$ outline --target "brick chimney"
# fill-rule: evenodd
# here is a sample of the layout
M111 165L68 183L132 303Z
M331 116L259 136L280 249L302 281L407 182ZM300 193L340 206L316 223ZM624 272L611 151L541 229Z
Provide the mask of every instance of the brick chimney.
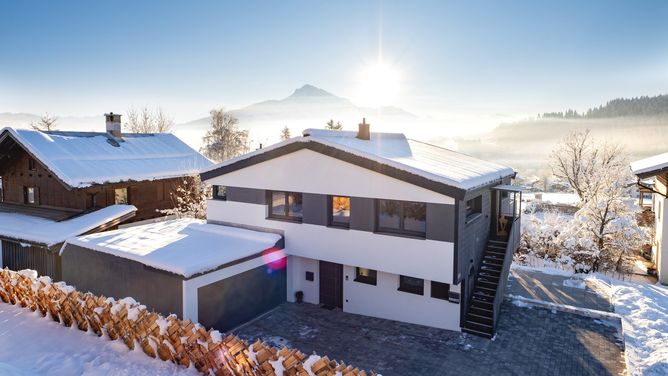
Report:
M105 114L106 122L106 131L111 135L117 138L122 138L121 125L121 115L111 112Z
M358 132L356 138L363 140L370 140L370 124L366 123L365 118L363 118L363 122L359 124Z

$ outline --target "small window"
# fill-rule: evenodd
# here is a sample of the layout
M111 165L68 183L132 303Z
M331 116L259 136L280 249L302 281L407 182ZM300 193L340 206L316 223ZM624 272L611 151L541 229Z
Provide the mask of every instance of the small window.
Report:
M273 191L270 192L269 213L270 218L285 219L301 222L302 218L302 193Z
M213 199L218 200L226 201L227 200L226 187L224 186L218 185L214 185L213 188Z
M482 212L482 196L478 196L474 198L466 201L466 220L469 221L479 216Z
M356 273L354 281L367 284L373 285L377 285L377 271L375 270L364 268L356 267Z
M422 279L400 275L400 281L398 290L404 292L416 294L420 295L424 295L424 280Z
M314 273L315 272L307 271L305 273L305 279L308 281L314 281Z
M115 204L129 204L128 188L118 188L114 190L115 196L114 200Z
M387 232L424 237L426 233L426 203L410 202L391 200L377 200L377 230L381 232Z
M338 196L330 196L330 218L329 223L331 226L346 227L350 227L350 197Z
M31 171L35 171L36 169L36 163L34 158L29 158L28 161L28 169Z
M449 289L450 285L446 283L437 282L435 281L431 281L431 297L434 298L438 299L447 300L449 299Z
M38 191L36 187L24 187L24 203L27 204L37 204L38 202Z

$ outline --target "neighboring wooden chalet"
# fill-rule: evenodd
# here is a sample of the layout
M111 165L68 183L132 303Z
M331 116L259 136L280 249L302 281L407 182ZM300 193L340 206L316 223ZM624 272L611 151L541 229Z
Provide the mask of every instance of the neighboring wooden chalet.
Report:
M655 233L652 246L652 259L656 265L659 282L668 286L668 220L666 220L668 199L668 152L631 163L631 168L634 174L638 176L638 184L640 187L640 200L642 200L643 192L652 192L652 201L651 208L654 213L655 221ZM646 185L642 180L654 177L654 182L653 186Z
M60 269L52 252L47 252L59 242L43 242L28 238L22 228L32 217L36 226L46 226L53 222L61 224L74 218L81 218L100 209L119 205L132 206L132 216L125 210L121 216L94 227L100 229L115 227L120 221L140 221L162 216L159 210L174 207L171 195L180 179L211 165L209 161L172 134L122 134L120 114L106 114L106 132L39 131L24 129L5 128L0 131L0 214L0 237L3 247L2 265L13 269L32 268L59 279ZM84 225L86 233L95 230Z

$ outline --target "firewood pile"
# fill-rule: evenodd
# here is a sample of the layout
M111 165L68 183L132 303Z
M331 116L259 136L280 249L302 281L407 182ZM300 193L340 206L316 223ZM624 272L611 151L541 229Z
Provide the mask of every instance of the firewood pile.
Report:
M147 356L173 362L184 367L194 367L203 374L221 376L313 376L367 376L366 372L345 364L315 355L308 356L298 351L285 348L277 349L259 340L251 345L237 337L229 335L225 336L216 330L207 330L198 323L180 320L174 315L166 317L148 310L131 298L117 300L78 291L62 282L52 282L49 277L38 277L36 272L29 270L16 272L5 269L0 271L0 299L5 303L16 305L36 311L68 327L74 326L83 331L92 331L100 337L104 336L112 340L121 340L131 350L138 346Z

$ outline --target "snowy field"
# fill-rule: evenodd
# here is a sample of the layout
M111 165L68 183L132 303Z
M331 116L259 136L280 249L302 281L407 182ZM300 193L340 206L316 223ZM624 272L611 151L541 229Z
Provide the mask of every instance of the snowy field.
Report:
M194 368L186 369L171 363L153 359L144 354L138 345L134 351L129 351L122 341L110 341L103 337L98 337L94 334L83 332L75 328L68 328L28 309L6 304L0 302L0 375L101 375L116 376L135 375L140 376L147 375L200 375Z

